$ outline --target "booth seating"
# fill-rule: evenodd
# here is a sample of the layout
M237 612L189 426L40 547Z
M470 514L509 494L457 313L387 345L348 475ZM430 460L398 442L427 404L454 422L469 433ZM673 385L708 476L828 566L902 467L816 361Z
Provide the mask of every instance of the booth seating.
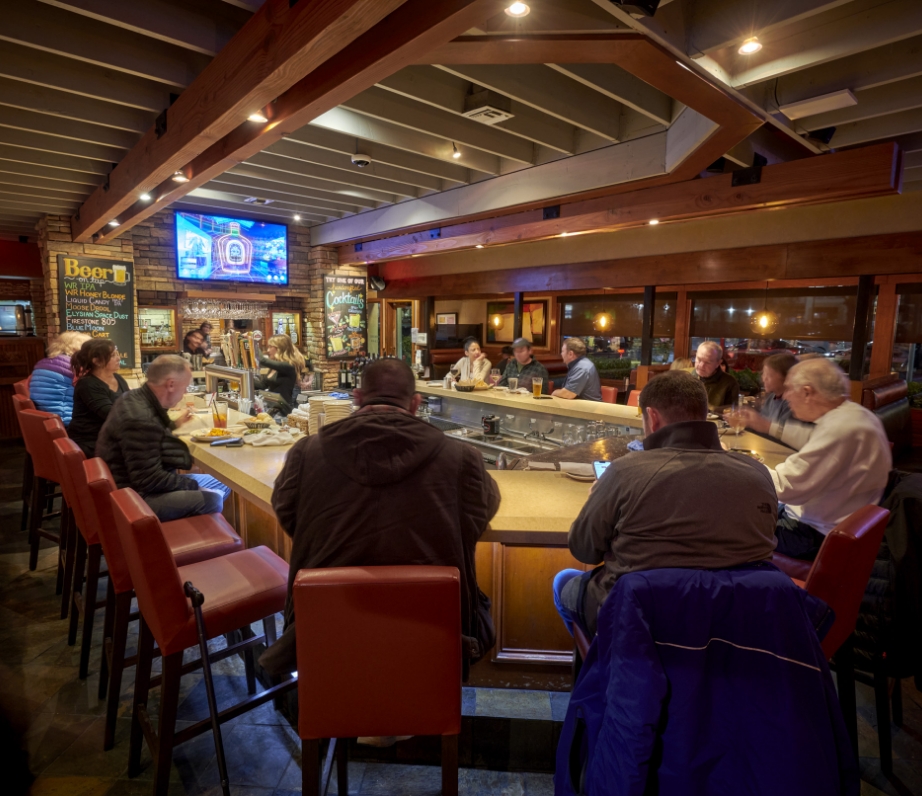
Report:
M107 699L104 750L113 748L122 677L125 668L136 663L135 657L126 657L128 626L133 618L130 607L135 590L115 524L111 498L117 487L108 467L102 459L94 458L81 462L79 470L73 467L77 458L69 456L70 472L77 489L87 495L84 508L87 519L84 541L90 561L88 573L99 567L92 562L104 553L109 577L105 616L104 651L102 656L98 697ZM191 564L243 550L242 541L221 514L197 516L161 523L161 532L178 567ZM86 677L94 614L89 610L85 615L81 653L81 678ZM96 586L88 576L86 594L95 594Z
M779 553L773 554L773 563L809 593L823 600L835 613L835 621L821 643L826 658L835 659L839 700L850 736L857 756L857 713L855 691L855 669L851 638L872 569L883 539L890 512L877 506L866 506L855 512L832 529L826 537L813 563L790 558ZM886 727L879 726L879 734L882 768L893 770L888 721Z
M128 771L130 778L140 774L142 740L146 739L153 758L153 796L167 796L174 747L209 730L214 732L219 771L224 784L227 780L220 724L277 697L282 692L297 685L294 678L256 694L253 646L274 639L275 615L284 609L287 593L288 564L265 545L178 567L157 516L135 491L126 487L111 494L112 514L136 593L140 614L139 645L131 723ZM182 674L192 668L183 666L184 650L199 647L211 717L178 731L176 725ZM243 651L250 697L218 714L209 660L226 657ZM155 641L162 656L158 732L154 732L147 708ZM245 639L209 656L206 640L240 631ZM262 620L265 634L248 637L250 624ZM332 692L329 682L323 687Z
M876 414L883 423L887 436L893 446L892 450L894 465L897 469L917 471L922 470L922 451L914 451L912 447L912 424L907 382L892 374L864 382L861 397L861 404Z
M24 531L28 529L31 492L34 475L31 457L27 449L23 468L22 503L20 530ZM12 398L15 415L22 435L22 424L19 418L19 413L25 409L36 410L35 405L28 396L28 387L23 395L20 388L23 382L17 382L14 386L16 390Z
M293 586L297 646L299 714L298 733L302 740L302 787L304 796L319 796L325 789L336 750L339 794L348 794L346 741L357 736L441 735L442 741L442 795L458 796L458 737L461 727L461 652L460 575L457 568L430 566L383 566L300 570ZM331 738L321 784L320 739Z
M29 568L33 572L37 567L40 539L46 538L57 543L59 548L56 594L66 593L65 584L66 573L64 548L69 521L69 510L63 495L56 490L61 481L53 446L54 439L67 436L62 421L57 415L32 409L23 409L17 412L26 448L32 461L33 473L29 519L29 541L30 545ZM57 534L44 528L43 521L60 515L60 530ZM46 511L46 504L61 496L61 511ZM13 401L22 400L21 396L13 395Z

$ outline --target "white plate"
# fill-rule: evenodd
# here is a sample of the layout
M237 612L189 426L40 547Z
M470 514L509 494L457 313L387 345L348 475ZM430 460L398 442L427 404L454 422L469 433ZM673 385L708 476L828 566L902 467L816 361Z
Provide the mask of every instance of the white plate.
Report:
M568 477L576 481L585 482L592 482L596 480L595 475L584 475L573 473L565 473Z

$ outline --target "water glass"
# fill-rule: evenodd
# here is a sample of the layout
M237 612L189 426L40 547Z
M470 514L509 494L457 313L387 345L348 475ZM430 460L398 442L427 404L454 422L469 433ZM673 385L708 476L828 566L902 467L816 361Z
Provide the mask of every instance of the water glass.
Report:
M511 392L515 392L518 388L518 378L514 377L509 377L508 382L509 388Z

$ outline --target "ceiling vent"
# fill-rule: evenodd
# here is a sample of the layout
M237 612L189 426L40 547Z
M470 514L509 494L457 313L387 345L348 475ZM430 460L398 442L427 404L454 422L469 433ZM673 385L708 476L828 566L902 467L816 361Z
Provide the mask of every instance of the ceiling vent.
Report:
M262 206L266 206L272 204L274 200L270 199L254 197L248 197L243 200L246 203Z
M463 115L467 118L489 125L493 125L511 119L514 115L511 111L511 100L505 96L489 90L481 90L465 97L465 105Z
M779 105L779 110L791 121L833 111L838 110L858 104L857 98L849 89L842 90L792 103Z

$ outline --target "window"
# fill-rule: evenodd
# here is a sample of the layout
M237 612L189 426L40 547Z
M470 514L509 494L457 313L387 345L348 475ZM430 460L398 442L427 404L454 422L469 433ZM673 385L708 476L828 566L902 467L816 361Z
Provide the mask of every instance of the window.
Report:
M760 370L763 360L771 354L789 351L795 354L816 353L832 359L847 369L851 355L851 341L854 328L857 287L818 287L793 289L718 291L689 294L692 300L692 315L690 325L690 357L703 340L713 340L723 345L729 364L736 369ZM752 316L765 308L778 316L778 326L771 336L757 337L751 327Z
M586 342L590 357L601 372L616 369L610 360L623 360L636 364L640 361L643 318L643 294L615 294L568 298L562 305L561 337L580 337ZM655 296L653 363L666 363L672 360L675 331L676 293L659 293Z
M897 285L898 302L897 319L893 351L892 369L908 382L922 381L922 283Z

